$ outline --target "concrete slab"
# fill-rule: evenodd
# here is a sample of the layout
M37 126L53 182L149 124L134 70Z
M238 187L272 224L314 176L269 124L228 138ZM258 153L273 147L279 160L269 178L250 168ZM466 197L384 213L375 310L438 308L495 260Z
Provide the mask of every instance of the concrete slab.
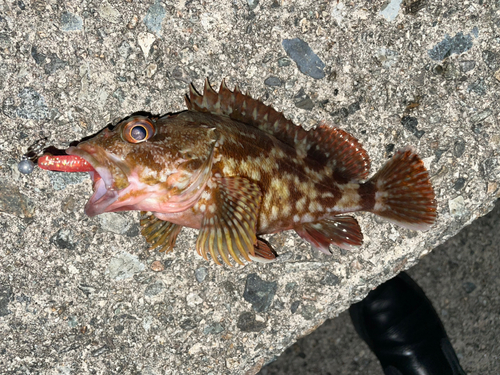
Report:
M0 240L0 330L5 338L0 343L0 362L7 373L201 373L226 374L254 373L295 341L362 298L372 288L406 268L480 216L491 210L500 190L498 78L500 66L500 44L495 29L499 22L499 1L482 1L454 4L436 0L402 2L397 13L383 1L214 1L98 2L85 0L62 3L54 0L8 1L0 3L0 166L0 221L4 234ZM184 110L183 97L189 81L200 87L205 77L218 84L225 77L230 87L237 83L309 129L322 119L351 133L361 141L372 159L372 171L377 170L397 148L413 144L428 166L437 195L439 220L431 231L420 233L400 229L369 214L355 215L364 231L365 245L353 252L334 250L332 257L317 253L291 232L280 233L269 238L281 256L277 264L254 264L230 269L207 263L193 251L197 231L183 230L175 252L165 255L147 251L145 242L138 234L138 213L113 214L103 218L86 218L82 209L92 190L87 176L69 176L36 170L31 175L19 175L16 164L29 145L44 137L56 147L64 147L138 110L160 114ZM248 299L248 290L263 292L261 300Z

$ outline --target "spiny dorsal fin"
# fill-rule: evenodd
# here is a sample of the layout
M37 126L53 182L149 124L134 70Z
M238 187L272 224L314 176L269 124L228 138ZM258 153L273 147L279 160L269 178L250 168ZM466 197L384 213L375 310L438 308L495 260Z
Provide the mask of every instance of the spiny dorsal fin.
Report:
M255 99L242 93L236 85L233 91L229 90L223 79L218 93L214 91L207 78L204 87L203 94L199 94L191 83L189 90L189 96L186 96L186 103L189 110L224 115L268 133L296 150L299 157L303 158L308 157L325 166L334 170L334 175L345 182L364 179L367 177L370 165L368 155L359 142L347 132L322 124L312 131L307 131L286 118L283 114Z
M189 95L186 99L188 109L200 112L209 112L214 114L225 115L233 119L255 127L274 136L278 139L292 147L297 148L301 142L297 146L297 141L303 141L307 136L308 132L301 127L295 125L289 120L285 118L283 114L266 105L261 102L243 94L236 85L233 91L229 90L223 79L218 94L213 90L207 79L205 81L204 90L202 95L197 92L192 84L189 88ZM308 151L302 146L304 154Z

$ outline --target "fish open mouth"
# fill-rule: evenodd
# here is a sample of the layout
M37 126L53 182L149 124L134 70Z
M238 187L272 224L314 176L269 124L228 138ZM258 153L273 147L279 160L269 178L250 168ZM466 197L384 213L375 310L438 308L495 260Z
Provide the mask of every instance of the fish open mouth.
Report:
M66 150L66 155L44 155L38 159L38 164L41 168L49 170L68 172L88 172L93 182L93 194L85 206L85 213L89 216L95 216L102 213L119 198L119 194L115 186L113 177L110 171L92 155L86 151L76 147L71 147Z
M69 155L80 157L93 167L94 171L89 171L89 174L93 182L93 194L85 206L85 213L91 217L105 212L107 208L117 200L119 196L118 192L114 187L114 179L109 169L104 166L92 155L86 151L76 147L70 147L65 151Z

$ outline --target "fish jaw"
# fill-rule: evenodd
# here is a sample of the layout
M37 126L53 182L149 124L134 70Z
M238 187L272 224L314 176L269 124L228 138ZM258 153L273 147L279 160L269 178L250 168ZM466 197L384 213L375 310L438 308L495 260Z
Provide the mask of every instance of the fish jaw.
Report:
M95 172L90 172L90 175L93 182L93 188L94 192L93 194L85 206L84 213L90 217L98 215L105 212L113 212L109 210L109 209L112 204L116 202L119 196L117 191L106 188L106 184L104 180Z
M116 180L110 170L103 163L98 160L97 153L90 149L85 150L77 146L78 147L71 147L66 150L66 154L77 156L87 161L94 169L94 171L90 171L89 174L93 183L93 194L85 206L85 212L88 216L92 217L105 212L113 212L112 206L118 199L120 190L117 186Z

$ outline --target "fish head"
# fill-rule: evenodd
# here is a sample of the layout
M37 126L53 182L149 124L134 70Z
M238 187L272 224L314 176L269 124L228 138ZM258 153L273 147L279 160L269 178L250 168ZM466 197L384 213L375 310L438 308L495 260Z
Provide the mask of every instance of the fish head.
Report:
M175 116L166 116L159 119L154 117L135 115L122 121L113 129L105 128L93 137L67 149L66 154L83 159L91 166L89 170L94 192L85 207L85 213L91 217L106 212L133 210L141 210L157 212L177 212L182 211L193 205L199 197L207 181L211 166L213 144L213 133L210 128L184 126Z

